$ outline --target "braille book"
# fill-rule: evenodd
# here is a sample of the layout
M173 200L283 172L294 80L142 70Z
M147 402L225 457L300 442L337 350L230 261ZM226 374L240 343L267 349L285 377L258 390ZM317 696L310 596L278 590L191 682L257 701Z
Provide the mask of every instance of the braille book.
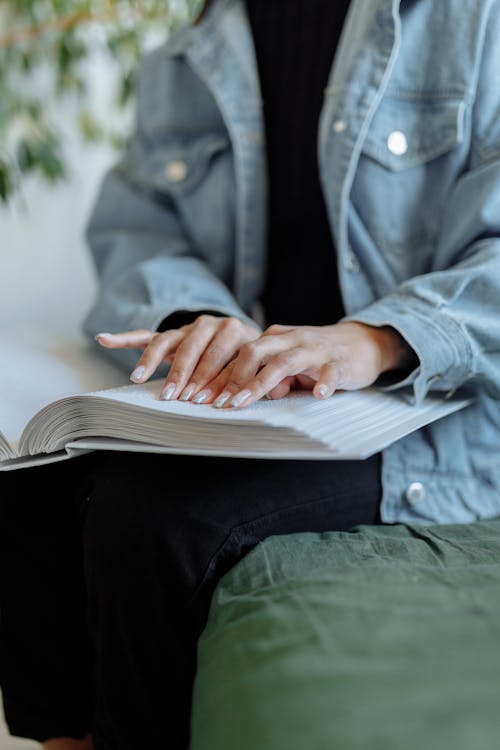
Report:
M364 459L422 426L467 406L468 400L431 395L416 407L398 391L385 392L373 387L358 391L337 392L327 400L318 400L309 391L295 392L280 400L263 399L246 408L234 409L217 409L212 406L187 402L158 400L164 378L156 378L144 384L131 384L126 373L110 364L106 358L80 340L62 339L46 332L32 335L30 343L17 337L7 342L0 337L3 351L10 351L10 367L0 375L0 469L8 470L66 458L89 450L116 450L260 458L311 459Z

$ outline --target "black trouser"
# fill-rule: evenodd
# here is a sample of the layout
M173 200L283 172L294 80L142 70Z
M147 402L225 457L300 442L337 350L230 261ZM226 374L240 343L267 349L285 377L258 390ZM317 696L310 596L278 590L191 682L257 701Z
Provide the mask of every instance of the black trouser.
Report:
M378 523L381 490L379 457L360 462L290 461L235 459L101 452L52 465L0 473L1 492L0 515L0 684L10 733L39 740L62 735L80 737L91 731L97 750L144 750L158 747L185 750L188 744L191 694L196 665L196 642L206 622L211 597L218 580L259 541L271 535L307 531L347 530L360 523Z

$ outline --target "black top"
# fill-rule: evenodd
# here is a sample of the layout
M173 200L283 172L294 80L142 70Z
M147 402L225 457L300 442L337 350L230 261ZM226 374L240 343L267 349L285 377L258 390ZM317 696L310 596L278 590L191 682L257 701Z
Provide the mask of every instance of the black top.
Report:
M319 118L324 92L348 6L350 0L245 0L254 38L263 102L269 182L268 268L267 283L262 299L267 323L278 323L294 325L320 325L334 323L344 314L338 283L334 246L319 179L317 147Z

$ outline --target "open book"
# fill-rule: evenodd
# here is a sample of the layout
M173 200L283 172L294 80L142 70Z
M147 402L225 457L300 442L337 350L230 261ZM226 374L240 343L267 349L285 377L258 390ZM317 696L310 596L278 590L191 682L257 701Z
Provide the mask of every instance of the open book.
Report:
M10 351L11 368L0 376L0 469L13 469L66 458L81 452L99 449L267 458L312 459L364 459L418 428L466 406L467 400L430 396L416 407L399 394L370 388L355 392L337 392L329 400L319 401L309 392L296 392L279 401L263 400L242 409L217 409L209 405L158 400L163 379L155 379L140 385L130 383L126 373L110 364L105 357L78 339L60 341L46 333L27 340L10 341L9 349L0 335L3 352Z

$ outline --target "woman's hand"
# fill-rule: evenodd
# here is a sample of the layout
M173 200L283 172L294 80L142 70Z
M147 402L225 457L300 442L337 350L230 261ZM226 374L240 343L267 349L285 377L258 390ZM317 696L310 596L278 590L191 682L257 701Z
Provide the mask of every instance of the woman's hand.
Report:
M159 333L144 329L114 334L98 334L97 341L108 348L142 348L143 352L130 378L135 382L146 382L162 362L169 362L171 366L160 396L163 400L192 400L196 403L212 403L217 407L238 407L247 406L265 396L272 399L282 398L294 389L308 389L318 398L328 398L337 390L355 390L371 385L383 372L409 365L412 351L395 330L389 327L375 327L355 322L345 322L321 327L272 325L263 334L236 318L223 318L203 314L189 325Z
M157 332L146 330L135 330L113 334L103 333L97 335L96 340L106 348L123 348L142 349L143 352L130 378L137 383L146 382L163 362L171 363L170 369L160 396L163 400L178 399L187 400L193 398L201 389L218 376L235 357L243 345L258 338L260 334L257 329L234 317L221 317L202 314L191 323L180 328Z
M263 335L244 344L237 355L208 387L205 402L213 401L216 407L230 406L235 407L247 406L264 396L271 398L281 398L295 388L310 389L317 398L329 398L337 390L356 390L371 385L384 372L413 364L411 349L395 330L387 326L379 328L355 322L342 322L334 325L317 327L309 326L297 327L274 325L267 329Z

